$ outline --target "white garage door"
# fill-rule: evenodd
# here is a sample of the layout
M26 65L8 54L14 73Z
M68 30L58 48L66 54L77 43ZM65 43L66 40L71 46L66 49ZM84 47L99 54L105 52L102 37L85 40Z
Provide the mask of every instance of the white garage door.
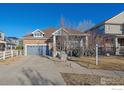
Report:
M46 45L29 45L31 46L27 46L27 55L47 55L48 46Z

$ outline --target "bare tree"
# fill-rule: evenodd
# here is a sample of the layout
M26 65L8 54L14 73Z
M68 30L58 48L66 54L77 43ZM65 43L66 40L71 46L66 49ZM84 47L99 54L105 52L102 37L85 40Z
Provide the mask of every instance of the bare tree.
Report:
M64 27L65 25L65 18L62 16L61 15L60 22L60 27Z
M89 29L95 25L92 21L92 20L87 19L89 20L84 19L81 23L80 21L79 24L77 28L79 30L82 32Z
M77 33L75 32L75 34L68 33L66 32L62 29L61 29L61 33L58 33L61 35L57 36L57 48L60 52L61 51L71 52L71 56L73 51L76 53L81 52L83 51L85 54L86 55L88 54L85 48L87 47L84 47L86 45L80 46L81 41L83 37L84 36L81 36ZM60 27L62 28L75 29L74 31L78 31L77 30L82 32L83 31L93 26L94 25L92 21L90 20L84 20L84 21L79 23L79 26L78 26L73 22L68 21L68 23L66 22L65 21L64 17L61 17L60 22Z

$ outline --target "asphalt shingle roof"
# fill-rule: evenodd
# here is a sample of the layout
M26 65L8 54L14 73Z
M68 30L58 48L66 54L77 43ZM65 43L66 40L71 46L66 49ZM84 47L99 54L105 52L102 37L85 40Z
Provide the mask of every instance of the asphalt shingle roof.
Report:
M48 28L48 29L41 30L44 32L44 37L42 39L49 38L53 35L51 34L58 30L59 29L52 28ZM64 28L66 31L73 35L81 35L82 34L83 36L84 33L79 31L79 30L72 29ZM35 39L32 34L32 33L28 34L27 35L22 38L24 39ZM42 38L35 38L37 39L41 39Z

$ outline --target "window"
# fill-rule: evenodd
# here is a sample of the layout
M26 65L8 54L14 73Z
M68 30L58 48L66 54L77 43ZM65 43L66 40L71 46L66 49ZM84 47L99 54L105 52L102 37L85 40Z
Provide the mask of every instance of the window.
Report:
M110 30L110 25L108 25L108 30Z
M124 32L124 24L123 24L121 25L120 26L120 30Z
M40 32L35 32L34 35L34 37L43 37L43 34Z
M119 38L118 41L120 45L120 46L124 46L124 38Z

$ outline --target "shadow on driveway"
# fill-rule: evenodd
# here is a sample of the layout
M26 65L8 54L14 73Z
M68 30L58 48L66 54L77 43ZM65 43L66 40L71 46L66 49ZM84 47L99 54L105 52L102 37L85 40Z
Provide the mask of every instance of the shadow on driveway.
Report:
M30 82L31 85L57 85L57 83L52 82L52 81L45 78L37 71L30 69L31 68L25 69L23 68L22 70L23 74L27 77ZM25 81L20 78L18 79L21 84L21 85L25 85Z

